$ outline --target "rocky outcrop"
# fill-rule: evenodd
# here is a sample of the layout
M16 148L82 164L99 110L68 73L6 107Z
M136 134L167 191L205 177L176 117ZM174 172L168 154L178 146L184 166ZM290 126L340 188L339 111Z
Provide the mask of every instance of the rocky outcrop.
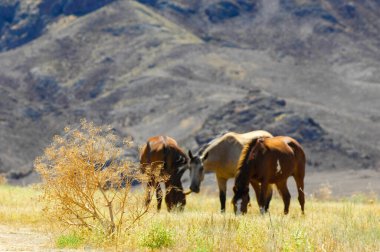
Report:
M219 109L207 119L202 128L196 135L196 142L201 146L207 143L222 132L231 131L242 133L262 129L266 130L277 136L289 136L294 138L300 142L306 150L309 167L310 166L317 169L331 169L339 167L344 167L349 163L355 163L357 167L368 168L374 165L373 160L375 160L365 153L360 151L360 148L349 143L344 139L340 139L330 135L313 119L304 115L300 115L288 109L285 101L272 95L266 94L258 90L251 91L244 99L231 102ZM334 160L326 157L330 155L340 156Z
M61 15L66 16L70 15L81 16L98 9L103 6L116 0L83 0L79 1L73 0L52 0L30 1L19 1L0 1L0 35L0 51L3 51L18 47L33 40L41 35L47 25Z

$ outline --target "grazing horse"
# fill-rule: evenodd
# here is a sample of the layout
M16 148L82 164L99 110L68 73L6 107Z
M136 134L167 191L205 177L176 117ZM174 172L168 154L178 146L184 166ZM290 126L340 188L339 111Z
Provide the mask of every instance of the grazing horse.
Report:
M254 131L243 134L239 134L234 132L229 132L213 140L207 145L202 147L200 151L194 156L192 154L189 150L190 164L190 174L191 180L190 191L197 193L200 191L200 185L205 173L211 171L216 173L219 190L219 195L221 206L221 212L225 212L225 208L227 185L227 180L235 177L241 152L246 143L250 142L251 140L263 137L273 137L269 132L258 130L259 131ZM258 198L258 194L260 190L260 184L253 180L252 185L256 194L256 198ZM271 198L271 190L268 190L268 201L267 209L269 206L269 202Z
M165 182L166 191L165 200L168 211L175 209L182 211L186 203L186 199L181 182L181 178L185 169L180 169L183 167L188 165L188 157L181 149L173 138L165 136L156 136L148 139L146 145L142 147L140 158L141 169L142 173L150 175L148 180L145 201L146 205L150 204L151 200L151 193L155 190L158 204L156 209L160 212L162 200L162 189L159 182Z
M304 151L299 143L295 139L284 136L275 137L263 139L263 138L253 140L247 144L242 152L239 162L237 175L235 180L235 184L233 189L234 195L232 202L234 206L234 210L236 214L247 213L248 195L248 183L253 180L261 184L261 189L259 195L259 203L260 211L263 215L265 211L266 200L265 196L270 184L275 184L282 197L284 204L284 213L288 214L291 197L287 185L287 181L288 177L293 176L297 185L298 195L298 199L301 206L302 213L304 213L304 187L305 165L306 160Z

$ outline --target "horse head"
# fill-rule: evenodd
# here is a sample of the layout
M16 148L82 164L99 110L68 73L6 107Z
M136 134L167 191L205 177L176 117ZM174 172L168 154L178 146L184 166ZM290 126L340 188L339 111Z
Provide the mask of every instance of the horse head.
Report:
M175 186L172 187L167 189L168 191L165 197L165 201L167 205L168 211L177 211L181 212L183 211L186 204L186 195L183 191L182 186L177 187Z
M249 188L247 187L241 188L235 185L233 188L234 194L234 198L233 196L232 202L234 209L234 213L237 215L243 214L247 213L247 210L250 199L249 194Z
M190 190L193 192L198 193L200 190L200 185L204 178L205 170L204 172L203 161L207 159L208 155L208 153L207 153L202 157L198 155L193 156L192 152L189 149L188 155L189 153L190 163L190 177L191 181Z

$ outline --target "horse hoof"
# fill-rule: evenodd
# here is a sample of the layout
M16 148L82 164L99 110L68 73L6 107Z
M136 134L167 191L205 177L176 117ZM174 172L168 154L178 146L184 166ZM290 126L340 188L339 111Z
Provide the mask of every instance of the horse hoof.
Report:
M263 215L265 214L265 209L264 208L260 208L260 212L262 216Z

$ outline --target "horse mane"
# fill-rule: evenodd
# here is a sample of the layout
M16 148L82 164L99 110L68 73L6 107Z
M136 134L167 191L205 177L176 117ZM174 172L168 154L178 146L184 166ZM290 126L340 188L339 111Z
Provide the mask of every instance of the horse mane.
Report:
M225 134L229 132L229 131L224 130L217 135L211 140L207 143L205 144L198 150L197 155L199 156L203 156L211 149L215 146L219 144L223 139L221 137L225 135Z
M166 168L167 159L168 155L172 155L173 160L174 168L179 168L176 166L180 164L176 162L180 159L182 160L181 164L183 164L187 163L189 159L185 152L175 143L176 144L172 144L168 143L168 138L167 136L163 136L163 141L164 139L163 145L164 143L164 150L163 148L164 154L164 159L165 165L164 163L164 168Z
M240 172L244 166L246 166L248 163L249 154L257 142L258 138L253 138L255 139L250 140L250 142L245 145L242 151L238 162L237 171L240 175Z

